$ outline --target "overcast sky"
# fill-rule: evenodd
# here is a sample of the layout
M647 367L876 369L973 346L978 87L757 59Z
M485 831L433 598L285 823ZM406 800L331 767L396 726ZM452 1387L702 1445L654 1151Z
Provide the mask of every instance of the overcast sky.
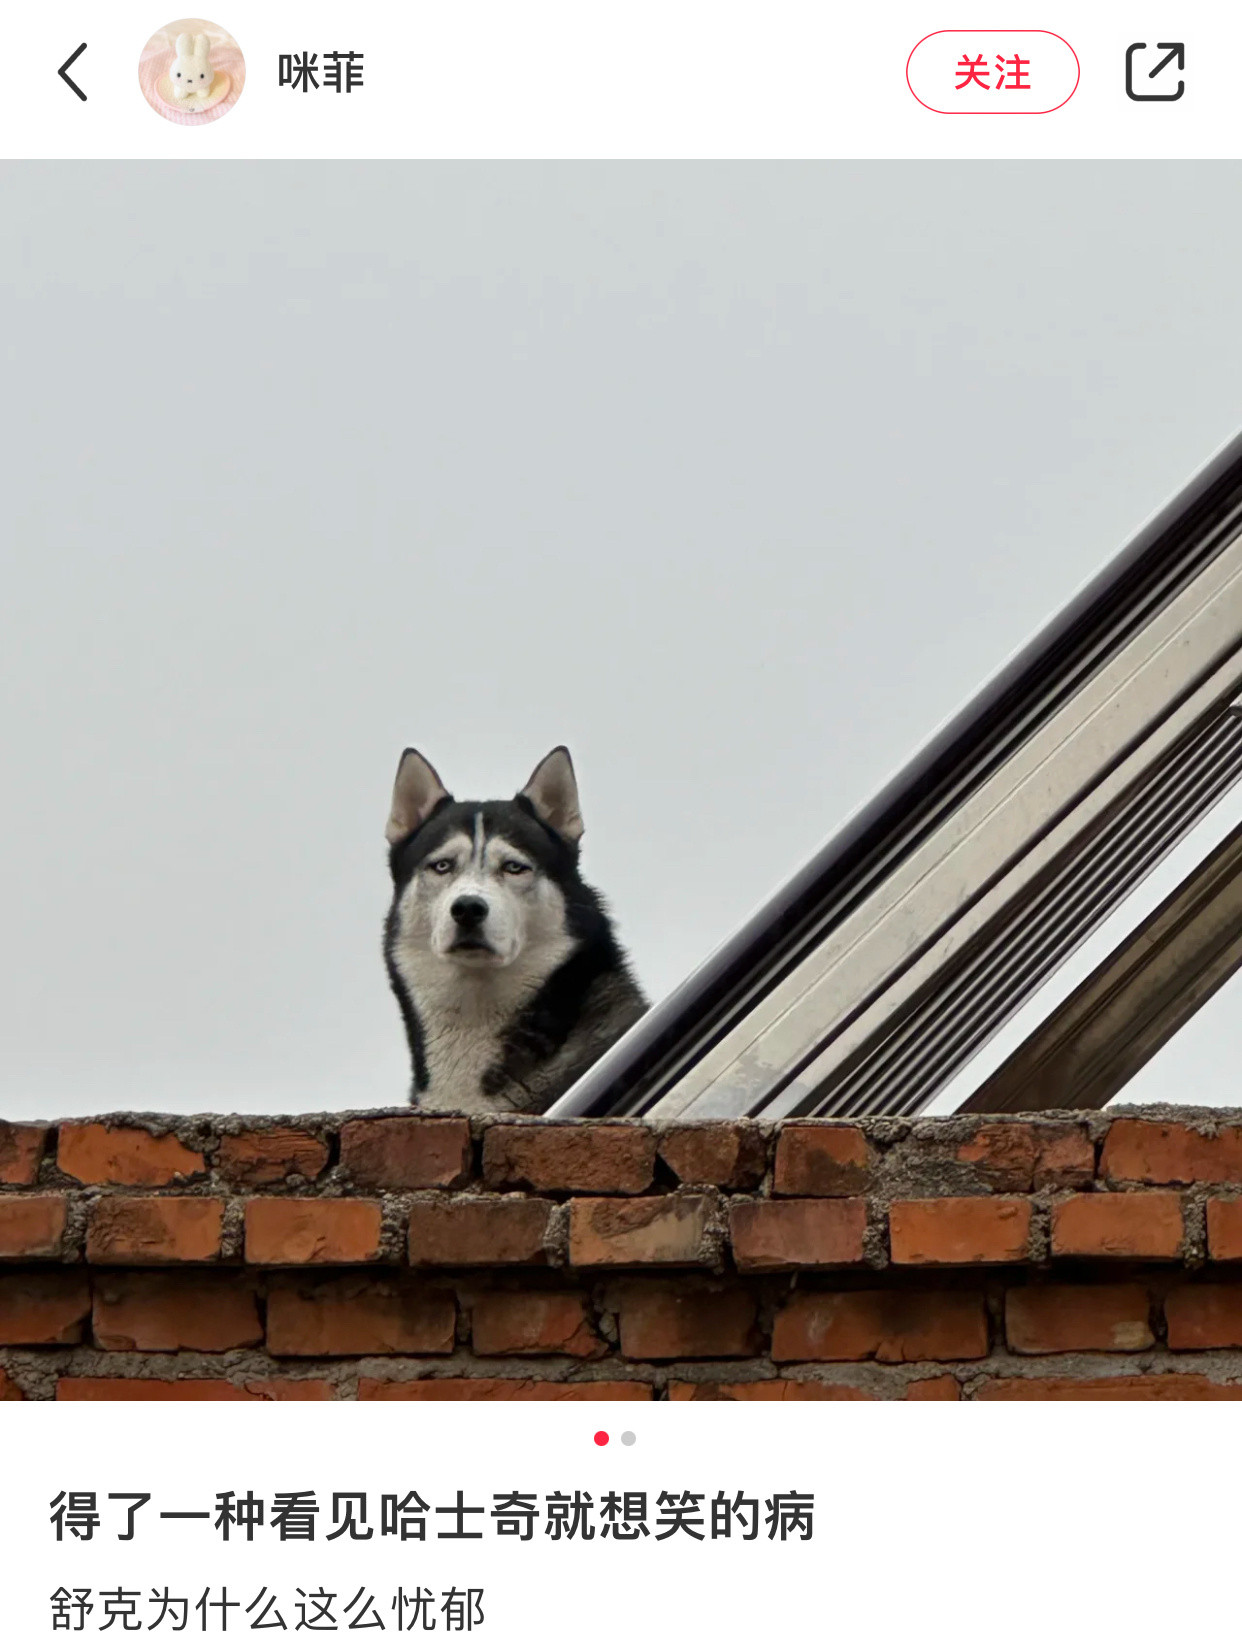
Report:
M114 1108L288 1111L401 1102L408 1080L405 1041L378 954L388 889L382 832L396 757L407 742L422 748L460 798L511 794L553 743L569 742L581 777L585 875L606 892L648 991L663 995L797 866L1242 424L1242 341L1236 321L1242 218L1219 208L1241 179L1227 163L502 164L25 164L0 166L4 530L0 660L4 832L0 864L0 1115L44 1118ZM1234 1102L1240 1034L1227 991L1143 1076L1143 1096Z

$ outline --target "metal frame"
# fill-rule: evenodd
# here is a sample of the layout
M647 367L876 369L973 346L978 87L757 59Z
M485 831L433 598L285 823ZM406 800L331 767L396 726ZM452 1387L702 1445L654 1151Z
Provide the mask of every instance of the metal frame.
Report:
M1240 825L1182 882L962 1105L960 1110L985 1113L1102 1108L1242 966L1242 829Z
M746 1114L918 1112L1242 772L1242 717L1230 707L1242 688L1242 444L1234 440L1026 650L736 936L644 1019L550 1110L558 1116L632 1112L698 1118Z

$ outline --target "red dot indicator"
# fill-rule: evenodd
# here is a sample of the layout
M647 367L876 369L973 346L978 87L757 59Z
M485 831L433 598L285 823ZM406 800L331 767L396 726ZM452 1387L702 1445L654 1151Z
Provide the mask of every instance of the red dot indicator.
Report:
M594 1441L596 1445L601 1447L606 1446L609 1442L609 1434L605 1431L601 1430L594 1433Z

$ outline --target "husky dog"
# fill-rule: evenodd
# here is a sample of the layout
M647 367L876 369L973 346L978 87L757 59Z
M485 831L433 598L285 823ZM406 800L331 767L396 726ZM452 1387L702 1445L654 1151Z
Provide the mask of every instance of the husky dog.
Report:
M400 760L386 832L395 892L385 926L384 953L390 981L404 1018L413 1064L410 1101L421 1108L469 1112L543 1112L648 1008L597 895L578 873L579 842L583 832L576 781L568 750L558 746L539 765L513 801L455 801L424 756L408 748Z

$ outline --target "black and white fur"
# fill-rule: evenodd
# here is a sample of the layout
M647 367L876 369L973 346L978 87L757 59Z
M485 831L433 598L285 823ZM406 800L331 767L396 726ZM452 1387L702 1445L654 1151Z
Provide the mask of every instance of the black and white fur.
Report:
M394 894L385 927L384 952L389 978L404 1018L414 1068L410 1099L419 1108L463 1112L544 1112L647 1008L599 897L579 876L578 856L583 827L574 772L567 748L557 747L540 764L513 801L455 801L421 753L407 748L399 764L387 829Z

